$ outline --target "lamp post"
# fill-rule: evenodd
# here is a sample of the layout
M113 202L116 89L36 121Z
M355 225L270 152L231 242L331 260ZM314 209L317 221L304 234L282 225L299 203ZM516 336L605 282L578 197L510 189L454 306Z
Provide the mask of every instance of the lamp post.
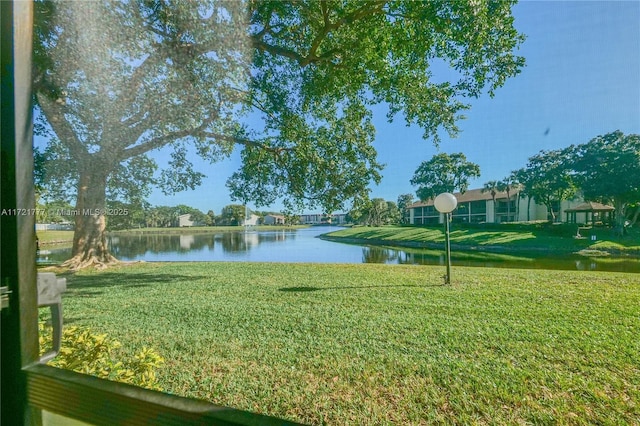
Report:
M445 284L450 284L451 271L450 242L450 224L451 212L457 207L457 200L453 194L449 193L441 193L434 199L434 205L437 210L445 215L445 242L446 264L446 269Z

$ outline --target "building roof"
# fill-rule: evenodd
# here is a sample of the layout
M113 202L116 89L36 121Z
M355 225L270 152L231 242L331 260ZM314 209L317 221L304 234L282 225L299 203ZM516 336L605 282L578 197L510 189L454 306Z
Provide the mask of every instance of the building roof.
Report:
M472 189L462 193L458 192L453 194L456 198L459 203L474 201L489 200L493 199L491 192L485 192L481 189ZM410 208L414 208L426 206L430 206L434 205L434 200L430 199L425 201L419 201L407 207ZM496 192L495 199L507 199L507 192ZM509 193L512 198L518 191L514 191Z
M595 202L585 202L575 207L565 210L565 212L599 212L614 211L615 209L614 207Z

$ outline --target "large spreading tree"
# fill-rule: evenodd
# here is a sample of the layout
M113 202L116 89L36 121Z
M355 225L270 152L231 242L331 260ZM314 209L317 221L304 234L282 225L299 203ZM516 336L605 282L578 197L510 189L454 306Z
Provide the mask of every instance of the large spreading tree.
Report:
M555 206L563 201L575 198L578 191L571 166L568 149L541 151L529 159L526 167L513 172L514 179L522 186L522 191L529 197L546 206L550 222L555 222L557 212Z
M585 199L607 203L613 203L616 215L616 232L621 235L624 233L624 225L628 211L628 207L640 201L640 135L634 134L625 135L620 131L616 131L603 135L597 136L587 143L568 148L570 161L574 174L574 179L580 188Z
M370 182L380 182L382 166L376 161L371 105L387 103L389 120L401 113L407 123L422 126L425 138L438 142L438 132L457 133L456 122L469 103L465 99L494 91L519 72L525 60L513 53L524 38L514 28L510 1L442 2L391 1L197 1L158 0L88 2L37 2L34 83L38 111L53 133L44 154L52 166L43 180L73 187L77 212L73 254L67 266L77 268L115 261L107 249L105 230L107 198L140 198L151 185L161 185L168 193L198 186L203 176L190 162L195 154L213 162L230 154L235 147L241 147L242 167L227 183L234 199L262 206L281 198L288 207L317 206L329 212L366 199ZM148 153L166 147L172 149L171 160L159 169ZM432 76L431 63L444 62L452 68L452 77Z
M410 211L409 207L414 203L414 198L413 194L409 193L407 194L402 194L398 196L397 202L397 206L400 212L400 224L410 224Z
M441 153L432 157L430 160L422 162L416 170L410 182L413 185L418 187L416 193L420 200L426 200L434 198L441 193L447 192L450 193L458 191L464 193L469 187L470 179L476 178L480 176L480 167L475 163L468 161L463 153L455 153L451 154Z
M354 222L360 224L377 227L390 224L396 224L400 222L400 212L396 203L391 201L387 201L382 198L374 198L364 203L356 209L352 210L349 215Z

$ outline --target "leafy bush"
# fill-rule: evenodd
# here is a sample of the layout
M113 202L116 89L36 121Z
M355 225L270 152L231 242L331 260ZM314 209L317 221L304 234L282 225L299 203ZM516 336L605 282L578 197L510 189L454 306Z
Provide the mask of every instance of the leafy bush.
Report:
M132 357L125 357L120 349L122 345L117 340L109 338L106 334L96 334L87 329L73 326L64 328L60 352L48 365L99 377L110 380L127 383L151 389L162 390L157 382L156 371L164 362L163 358L152 349L144 347ZM51 328L46 326L44 322L39 322L39 342L41 352L52 346L52 339Z

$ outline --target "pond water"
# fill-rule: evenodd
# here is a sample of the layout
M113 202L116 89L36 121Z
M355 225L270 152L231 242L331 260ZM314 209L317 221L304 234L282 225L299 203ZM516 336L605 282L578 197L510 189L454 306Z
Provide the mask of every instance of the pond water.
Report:
M231 261L270 262L349 263L367 263L445 265L444 252L440 250L416 249L355 245L326 241L316 237L321 234L337 230L337 227L313 227L294 230L258 231L252 230L188 235L146 234L112 235L109 239L110 250L118 259L128 261ZM544 269L617 271L640 273L640 259L618 258L592 258L575 255L532 256L454 251L452 255L452 264L460 266L475 266ZM70 257L70 249L53 249L42 251L38 259L39 263L62 262Z

